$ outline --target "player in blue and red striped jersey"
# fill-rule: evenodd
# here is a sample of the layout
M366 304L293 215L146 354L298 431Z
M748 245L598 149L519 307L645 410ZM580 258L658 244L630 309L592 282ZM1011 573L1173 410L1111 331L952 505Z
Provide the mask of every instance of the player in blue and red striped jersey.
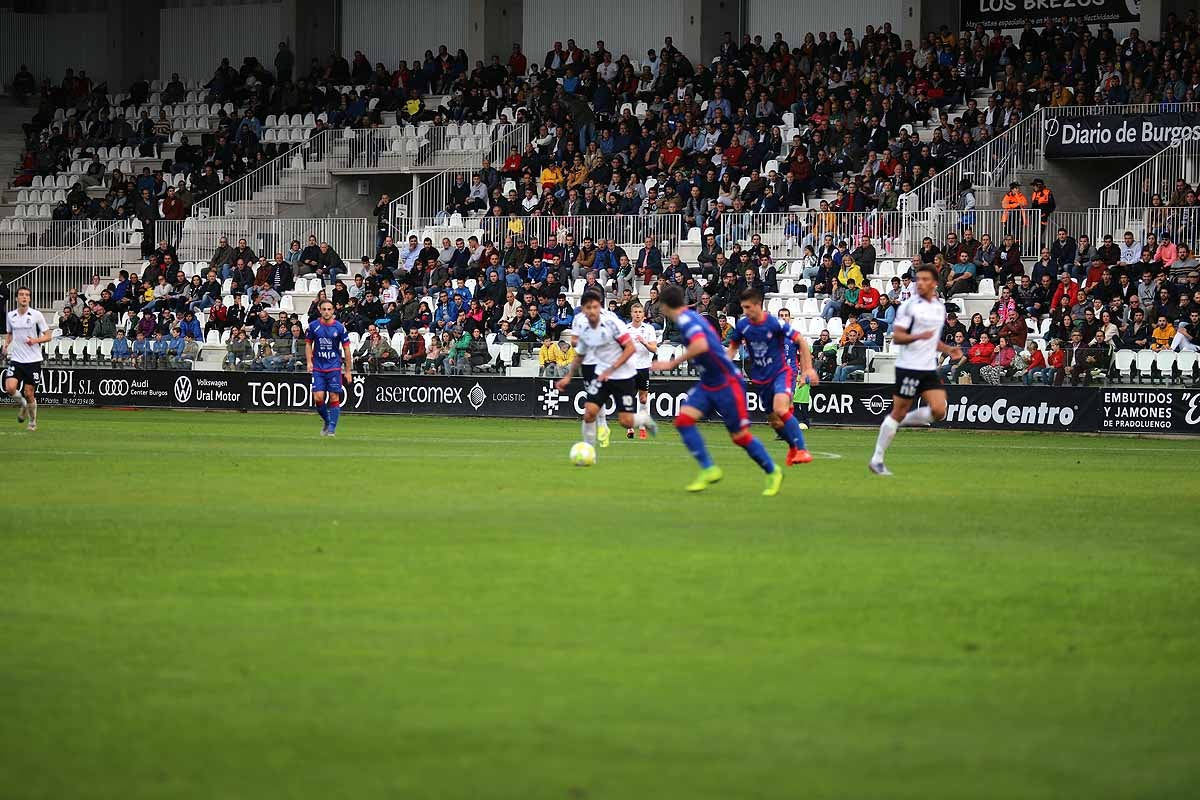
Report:
M323 300L319 307L319 318L309 324L306 334L306 353L307 367L312 376L312 398L318 413L325 422L321 436L334 436L340 415L340 406L343 393L343 377L348 386L351 380L351 358L349 335L343 324L334 318L334 308L331 301Z
M741 374L723 349L720 336L704 318L686 306L682 290L677 286L669 286L659 295L660 306L664 314L678 326L687 345L683 353L668 361L655 361L650 368L656 371L668 371L689 360L699 374L700 381L689 393L674 422L686 447L702 468L698 477L685 488L689 492L700 492L723 478L723 471L713 463L695 423L715 413L720 415L735 444L740 445L767 475L763 496L774 496L779 493L784 471L774 463L763 444L751 434L744 383Z
M803 433L794 415L793 396L797 378L815 385L819 379L811 364L811 351L804 337L787 323L766 312L763 306L763 294L756 289L748 288L739 297L743 312L729 338L728 355L733 360L740 344L745 343L749 351L749 365L750 383L764 409L769 409L768 417L771 424L790 445L786 461L788 466L811 462L812 458L805 445ZM788 341L795 345L797 362L794 367L788 355Z

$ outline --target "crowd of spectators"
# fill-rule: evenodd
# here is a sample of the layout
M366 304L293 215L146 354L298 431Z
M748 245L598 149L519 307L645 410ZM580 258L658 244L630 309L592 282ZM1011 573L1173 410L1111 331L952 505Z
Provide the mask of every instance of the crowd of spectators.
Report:
M653 180L662 188L651 205L664 208L672 202L696 225L718 227L721 212L775 210L803 204L813 191L838 190L833 210L887 209L905 192L1015 123L1040 105L1143 102L1168 104L1196 99L1200 76L1196 55L1197 15L1190 11L1184 20L1171 13L1159 41L1145 41L1136 30L1120 42L1103 23L1095 33L1077 19L1048 20L1039 31L1030 23L1016 37L981 27L960 35L943 28L918 42L902 41L890 25L807 35L799 42L727 35L712 64L696 63L665 37L663 46L640 56L614 53L601 41L586 50L571 39L556 43L540 60L527 57L516 44L507 60L475 61L444 46L392 68L357 51L350 60L337 53L297 70L293 53L282 42L272 68L249 56L236 68L225 58L203 89L203 103L233 103L234 112L220 111L213 130L177 147L163 172L190 175L175 215L280 153L278 144L262 141L263 123L269 114L321 114L317 127L381 127L384 113L395 113L400 123L497 120L507 111L536 131L526 151L511 153L501 165L483 165L485 193L453 198L457 206L490 213L492 209L551 212L561 207L642 209L650 198L630 186ZM133 146L150 155L172 135L170 119L143 114L133 122L108 103L109 86L71 69L57 86L44 79L36 93L39 111L26 128L27 147L19 177L50 174L69 165L74 147L91 156L99 146ZM139 176L107 175L93 162L87 177L111 190L106 210L78 196L54 213L65 218L120 213L119 206L142 197ZM149 82L137 81L121 105L142 108L150 96ZM160 92L163 104L183 101L184 87L176 74ZM22 99L33 95L34 77L23 67L13 81ZM928 142L902 128L906 123L936 127ZM167 188L152 170L151 198L166 199ZM503 177L519 182L516 197L499 193ZM980 87L993 89L983 108L971 96ZM75 108L74 116L55 122L54 111ZM445 99L435 110L425 106L431 94Z
M210 331L232 331L225 363L228 368L291 369L299 366L295 331L306 319L281 307L297 276L320 279L324 287L308 309L307 320L316 318L317 304L328 296L345 327L362 337L354 355L360 368L453 374L496 369L495 346L511 343L522 358L536 358L543 375L558 372L571 345L568 335L582 289L600 294L607 308L628 321L636 304L669 341L676 333L657 301L665 286L679 285L688 301L725 338L740 312L739 293L751 287L769 294L816 299L825 323L813 344L818 369L826 380L856 380L868 367L867 351L887 351L897 306L911 295L914 269L923 263L935 266L948 310L945 340L963 347L963 359L942 365L948 381L1083 383L1107 375L1115 350L1196 352L1200 318L1200 262L1186 243L1176 243L1168 231L1150 232L1141 242L1132 231L1092 238L1062 229L1036 262L1025 264L1008 234L998 244L968 228L937 243L926 237L908 269L885 281L873 276L879 257L869 235L835 244L830 236L783 272L776 253L755 234L745 248L735 243L727 252L709 236L705 259L686 264L677 252L665 253L651 236L633 253L613 241L578 240L570 230L539 239L410 238L399 246L385 236L377 252L349 270L326 243L293 241L288 254L258 255L242 241L221 240L203 274L187 279L169 242L160 242L139 276L124 272L109 286L96 277L83 292L71 291L57 324L62 336L113 338L121 328L132 352L149 347L137 365L176 366L187 360L187 341L202 342ZM977 301L982 280L997 288L988 313L963 314L963 297Z

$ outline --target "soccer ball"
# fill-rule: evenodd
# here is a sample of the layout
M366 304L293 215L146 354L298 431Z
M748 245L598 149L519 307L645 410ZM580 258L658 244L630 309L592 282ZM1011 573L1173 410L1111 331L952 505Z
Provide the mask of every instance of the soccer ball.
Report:
M570 460L576 467L585 467L594 465L596 458L596 452L594 447L590 444L586 442L578 442L570 449L569 456Z

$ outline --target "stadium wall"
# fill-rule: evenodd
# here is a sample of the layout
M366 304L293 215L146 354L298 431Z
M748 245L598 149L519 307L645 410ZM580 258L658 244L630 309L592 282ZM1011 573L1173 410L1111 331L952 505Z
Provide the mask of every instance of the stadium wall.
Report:
M956 385L947 387L949 415L938 427L974 430L1100 433L1143 433L1200 435L1200 391L1150 387L1047 387ZM39 402L50 406L168 408L243 411L306 411L310 409L310 377L303 373L127 371L67 367L44 369ZM547 379L528 377L445 377L368 374L354 378L344 408L350 413L539 418L576 418L583 411L584 385L579 379L563 394ZM812 421L819 425L877 426L891 407L891 384L823 384L813 389ZM690 379L664 379L653 383L650 400L652 414L665 421L674 417L694 382ZM749 409L758 419L765 415L752 394L748 399Z
M117 65L110 60L118 55L109 49L109 14L105 12L69 13L19 13L11 9L0 9L0 81L7 85L23 63L35 76L48 77L56 84L60 83L67 68L84 69L97 82L109 79Z
M355 50L362 50L373 65L382 61L389 70L395 70L400 60L421 62L425 51L430 48L436 53L439 45L445 44L453 55L459 48L466 49L472 60L481 60L480 49L471 47L473 11L482 10L482 4L474 10L472 0L408 0L398 3L387 0L344 0L341 4L341 53L350 61Z
M176 71L183 80L210 80L221 58L227 58L236 70L245 57L253 55L271 70L279 42L292 38L284 28L284 16L279 1L236 5L186 5L164 8L159 12L160 32L158 39L158 77L167 78Z

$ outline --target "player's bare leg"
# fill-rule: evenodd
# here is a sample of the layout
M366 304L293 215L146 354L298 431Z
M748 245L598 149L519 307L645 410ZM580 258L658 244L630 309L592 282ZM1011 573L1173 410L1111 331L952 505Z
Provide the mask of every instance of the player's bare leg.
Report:
M27 429L32 432L37 430L37 404L35 390L33 386L27 385L24 389L24 395L22 399L25 411L27 412L29 420Z
M6 394L13 398L18 403L19 407L17 419L18 424L24 424L26 420L28 409L28 402L23 393L19 391L20 383L16 378L10 378L5 381L4 388Z
M582 437L583 441L595 447L598 440L598 421L601 417L603 410L597 403L586 403L584 408L582 424Z
M639 414L644 414L646 418L651 419L649 404L649 395L648 391L640 391L638 397L638 408L637 410ZM644 424L639 427L638 437L643 440L647 439L647 428ZM655 429L658 427L655 424Z
M921 396L926 405L912 410L913 400L894 395L892 409L890 413L881 424L875 450L868 465L869 469L877 475L888 476L893 475L884 462L885 454L900 427L910 427L927 426L944 418L946 414L946 390L938 388L925 391Z
M605 448L609 446L610 438L610 431L607 419L607 410L602 406L598 406L598 413L594 422L597 426L595 435L593 439L590 443L594 445L598 442L600 447Z

